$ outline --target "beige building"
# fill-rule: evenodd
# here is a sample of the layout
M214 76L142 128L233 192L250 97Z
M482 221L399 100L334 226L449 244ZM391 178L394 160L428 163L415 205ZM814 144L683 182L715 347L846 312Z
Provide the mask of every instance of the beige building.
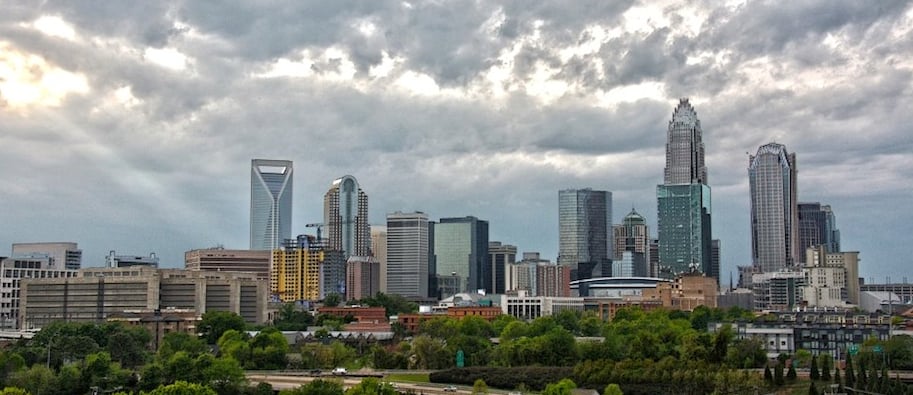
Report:
M372 297L379 292L380 266L378 261L373 257L366 257L352 256L347 259L346 280L346 300L357 300Z
M675 310L690 311L699 306L705 306L711 308L717 308L718 283L716 279L699 274L685 274L677 277L670 283L658 283L655 289L645 288L642 293L642 299L646 301L661 301L663 307Z
M209 311L228 311L240 314L248 323L264 323L267 318L266 310L268 290L266 283L257 279L255 275L242 273L192 271L177 269L158 269L138 266L123 268L96 268L82 269L73 278L40 278L22 279L21 286L19 321L20 329L40 328L54 321L81 322L105 322L110 316L130 312L145 312L158 310L179 309L194 310L198 316Z
M806 249L806 266L802 269L805 276L804 286L801 287L802 301L809 307L848 307L847 303L857 306L860 302L860 290L858 268L858 252L844 252L828 253L824 245L820 245Z
M386 274L387 270L387 225L371 225L371 251L373 255L377 260L379 264L379 287L380 291L386 293L387 291L387 278Z
M197 249L185 252L185 269L197 271L240 272L255 273L259 279L269 279L271 251L267 250L231 250L218 247L206 249Z

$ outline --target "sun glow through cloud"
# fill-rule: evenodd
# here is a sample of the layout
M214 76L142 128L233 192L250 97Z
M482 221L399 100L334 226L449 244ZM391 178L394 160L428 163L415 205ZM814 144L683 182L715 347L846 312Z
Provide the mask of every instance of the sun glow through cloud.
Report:
M1 105L16 108L24 108L32 105L55 106L59 105L66 96L72 93L83 94L90 91L86 77L82 74L69 72L48 63L40 56L24 53L12 48L9 44L0 42L0 97Z

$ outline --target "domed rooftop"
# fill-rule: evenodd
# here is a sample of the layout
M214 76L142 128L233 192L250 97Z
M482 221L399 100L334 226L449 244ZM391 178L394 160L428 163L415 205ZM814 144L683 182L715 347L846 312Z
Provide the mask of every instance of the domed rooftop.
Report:
M631 212L624 217L623 222L626 224L642 224L646 222L645 218L641 215L632 207Z

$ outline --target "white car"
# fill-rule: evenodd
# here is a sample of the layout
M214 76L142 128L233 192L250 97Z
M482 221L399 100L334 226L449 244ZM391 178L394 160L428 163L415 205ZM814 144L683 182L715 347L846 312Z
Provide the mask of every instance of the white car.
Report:
M442 389L446 392L457 392L457 388L456 386L450 385L451 386L447 386Z
M332 374L335 375L346 375L347 373L347 369L342 367L338 367L334 369L333 368Z

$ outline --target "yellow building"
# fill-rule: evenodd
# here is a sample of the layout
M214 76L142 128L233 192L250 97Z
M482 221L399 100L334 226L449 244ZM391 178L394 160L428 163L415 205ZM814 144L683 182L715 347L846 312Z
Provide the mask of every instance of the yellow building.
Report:
M311 236L301 235L296 239L287 241L282 247L273 251L270 274L270 289L275 298L283 302L304 301L315 301L324 299L328 293L337 293L345 297L345 262L341 251L328 251Z

